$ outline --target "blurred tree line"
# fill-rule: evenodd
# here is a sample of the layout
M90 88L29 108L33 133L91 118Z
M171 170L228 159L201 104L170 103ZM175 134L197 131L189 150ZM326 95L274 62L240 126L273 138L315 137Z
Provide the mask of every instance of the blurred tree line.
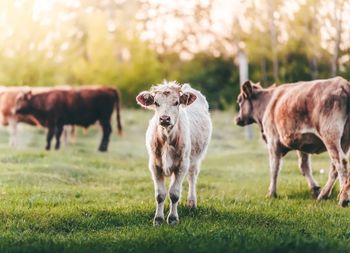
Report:
M350 80L350 0L248 0L244 1L204 0L180 1L116 0L1 0L0 5L0 85L23 85L44 86L60 84L80 85L85 84L103 84L117 86L122 93L124 106L135 106L135 97L138 92L166 79L189 83L203 92L207 97L212 108L225 109L233 105L239 89L239 79L237 53L243 50L249 59L249 78L266 86L275 83L283 83L341 75Z

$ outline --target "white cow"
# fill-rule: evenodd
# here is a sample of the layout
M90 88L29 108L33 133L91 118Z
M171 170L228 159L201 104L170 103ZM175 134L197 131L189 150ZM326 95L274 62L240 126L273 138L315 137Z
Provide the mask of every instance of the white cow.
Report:
M149 167L154 182L156 203L157 202L154 224L158 225L164 222L164 203L167 193L165 185L165 177L171 176L171 180L169 194L171 202L170 212L166 221L170 224L177 224L179 220L177 210L178 202L181 197L182 183L187 173L188 175L189 189L187 203L188 207L193 208L197 207L196 184L197 179L200 169L200 164L204 157L211 137L212 129L212 125L206 99L200 92L190 87L189 84L180 85L175 82L164 83L153 87L148 91L141 92L136 98L138 104L145 108L154 110L155 113L149 124L146 134L146 145L149 156Z

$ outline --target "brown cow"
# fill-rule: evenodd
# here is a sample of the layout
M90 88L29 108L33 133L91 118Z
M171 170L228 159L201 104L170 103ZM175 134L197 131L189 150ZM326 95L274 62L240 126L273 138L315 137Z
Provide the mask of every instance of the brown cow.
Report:
M10 146L16 146L17 142L17 125L21 122L42 128L46 125L46 122L41 122L32 115L28 114L29 115L17 114L15 113L15 109L17 97L25 92L31 91L35 94L48 91L53 89L66 90L70 90L73 88L64 84L63 86L47 87L40 87L18 86L8 87L4 86L0 86L0 123L4 126L9 126L10 138L9 142ZM68 137L68 132L65 126L64 132L65 134L65 143L67 143Z
M271 179L268 196L276 197L276 183L282 157L291 150L298 150L299 165L308 182L310 188L316 194L319 187L312 177L308 154L320 153L328 150L331 160L331 168L328 181L317 198L320 199L327 198L331 192L338 174L340 185L339 204L344 207L348 205L350 189L347 171L348 156L350 143L350 86L348 81L340 77L336 77L332 79L293 83L265 89L248 81L243 84L238 99L240 110L235 122L241 126L257 123L267 144L270 160Z
M52 90L38 94L33 94L29 91L18 97L16 107L16 113L27 115L32 114L41 121L47 122L48 131L47 136L47 142L46 149L49 150L51 145L51 140L55 134L56 142L55 148L59 150L60 144L60 138L64 125L77 125L87 127L97 121L101 124L103 131L103 136L99 148L100 151L107 151L110 135L112 130L110 120L114 107L116 110L118 131L121 135L122 128L120 120L120 98L119 93L115 89L107 87L97 87L93 87L68 90Z

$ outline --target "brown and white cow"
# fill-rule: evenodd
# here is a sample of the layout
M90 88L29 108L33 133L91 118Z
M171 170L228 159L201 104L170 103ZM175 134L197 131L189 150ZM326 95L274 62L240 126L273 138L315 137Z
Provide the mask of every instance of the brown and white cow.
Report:
M66 90L62 89L56 89L34 94L30 91L23 94L17 98L16 107L16 114L32 115L40 121L45 122L48 128L46 149L49 150L51 146L51 140L55 134L56 142L55 148L59 150L60 144L60 138L64 125L75 125L82 126L86 128L98 120L103 130L103 136L99 148L100 151L107 151L110 135L112 131L110 120L115 107L116 111L118 133L121 134L122 128L120 118L120 97L119 93L116 89L108 87L95 86L89 87Z
M331 167L328 180L317 199L326 198L330 195L337 176L339 176L340 185L339 204L344 207L348 204L350 191L347 168L350 143L350 85L348 81L340 77L336 77L331 79L292 83L265 89L248 81L243 84L238 99L240 110L235 122L240 126L257 123L261 129L263 137L267 144L269 154L271 178L268 196L272 197L276 196L276 185L282 157L291 150L298 150L300 168L307 179L310 189L316 194L318 190L318 186L312 176L309 159L309 154L320 153L328 150L331 160Z
M15 112L16 99L18 95L25 91L29 91L31 89L28 87L2 87L0 91L0 121L1 125L5 126L9 126L10 138L9 142L10 146L16 146L17 140L17 126L19 122L22 122L39 127L42 127L42 123L41 123L32 115L16 115Z
M149 156L149 168L154 182L156 205L156 211L153 224L158 225L164 221L164 202L167 194L165 184L165 177L171 177L169 193L171 204L169 215L167 220L169 224L175 224L179 221L177 209L178 203L181 197L182 185L184 178L188 174L189 189L187 203L190 208L194 208L197 204L196 185L197 179L200 169L200 165L206 152L211 136L212 126L206 99L200 92L192 88L187 84L182 86L174 82L166 83L152 87L150 91L144 91L139 94L136 99L138 104L145 108L150 109L155 111L153 118L150 120L146 135L146 145Z

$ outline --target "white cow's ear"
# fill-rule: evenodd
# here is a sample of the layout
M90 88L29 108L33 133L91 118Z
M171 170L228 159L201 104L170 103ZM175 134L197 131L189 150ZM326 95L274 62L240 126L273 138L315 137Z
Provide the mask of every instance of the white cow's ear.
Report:
M194 93L190 92L184 92L180 97L180 103L186 106L187 106L193 103L197 98L197 97Z
M140 93L139 94L136 98L137 103L142 106L142 107L147 108L154 103L154 97L151 93L147 91L144 91Z

